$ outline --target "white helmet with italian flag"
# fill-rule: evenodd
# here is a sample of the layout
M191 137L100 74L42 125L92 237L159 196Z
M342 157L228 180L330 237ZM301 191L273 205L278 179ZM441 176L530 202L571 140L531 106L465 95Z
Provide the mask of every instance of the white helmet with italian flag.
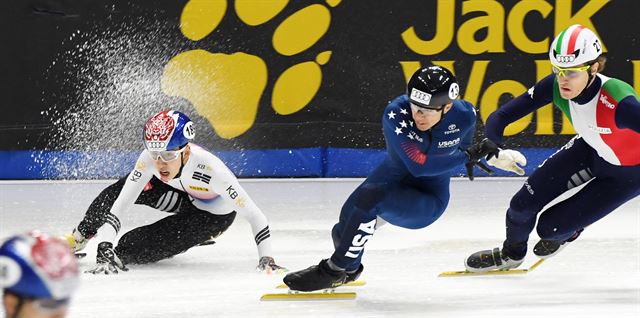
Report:
M559 67L564 68L580 66L595 61L602 53L602 46L600 41L595 33L589 29L581 25L575 24L562 31L554 40L549 51L549 57L552 64Z

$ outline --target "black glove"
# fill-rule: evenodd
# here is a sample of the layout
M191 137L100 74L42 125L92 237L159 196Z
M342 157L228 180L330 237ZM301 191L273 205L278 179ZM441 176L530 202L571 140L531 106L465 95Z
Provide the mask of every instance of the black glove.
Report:
M103 273L107 275L110 274L117 274L119 270L124 271L128 271L128 270L116 254L112 243L108 242L101 242L98 246L97 251L96 264L97 262L95 269L87 270L86 273L97 274Z
M281 273L288 272L288 269L275 264L273 257L268 256L264 256L260 258L259 263L256 269L261 272L267 272L265 273L270 274L273 272L277 273Z
M465 165L469 179L474 181L473 167L477 165L480 169L491 175L494 172L490 169L483 163L480 161L484 158L488 160L495 156L496 158L500 150L498 146L492 141L486 138L485 139L464 151L468 154L468 161Z

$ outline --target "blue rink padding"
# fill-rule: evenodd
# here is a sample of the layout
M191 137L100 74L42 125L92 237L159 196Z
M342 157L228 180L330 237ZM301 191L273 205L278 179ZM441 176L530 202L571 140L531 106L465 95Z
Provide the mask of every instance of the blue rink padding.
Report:
M318 148L249 150L233 151L212 151L239 177L275 177L279 178L296 177L364 177L385 158L385 149L330 148ZM130 172L140 152L105 151L95 152L67 151L0 151L0 179L8 180L23 179L110 179L122 177ZM552 148L521 148L520 150L529 160L525 170L528 174L558 149ZM496 170L494 176L515 176L514 174ZM465 167L459 167L454 175L465 176ZM487 176L486 174L476 169L476 176Z
M327 156L326 171L323 177L364 177L384 159L386 151L382 150L342 148L328 148L326 152ZM522 148L516 149L522 152L528 160L527 164L524 168L526 175L530 174L547 158L558 150L558 148ZM513 173L503 171L490 167L494 172L494 176L518 176ZM462 166L454 172L454 176L466 176L466 168ZM475 168L475 176L490 176L477 168Z

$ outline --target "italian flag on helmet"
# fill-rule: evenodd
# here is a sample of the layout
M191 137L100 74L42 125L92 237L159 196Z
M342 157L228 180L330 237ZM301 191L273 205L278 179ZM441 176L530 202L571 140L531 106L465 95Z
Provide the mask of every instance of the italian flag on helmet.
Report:
M575 24L562 31L554 40L549 51L549 57L552 64L561 67L572 67L579 66L592 61L602 54L602 46L600 41L594 32L587 28L581 25Z

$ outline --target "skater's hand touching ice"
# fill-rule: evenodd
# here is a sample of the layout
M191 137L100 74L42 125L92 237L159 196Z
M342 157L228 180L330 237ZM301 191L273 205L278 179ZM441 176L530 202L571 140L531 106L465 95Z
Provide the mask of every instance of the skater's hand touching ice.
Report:
M268 256L264 256L260 258L259 263L256 269L260 272L264 272L268 274L274 273L281 273L288 272L288 269L284 267L277 265L274 260L273 257Z
M109 242L101 242L98 246L96 261L96 267L90 270L85 271L86 273L97 274L103 274L107 275L112 274L116 274L120 271L128 271L128 270L117 255L113 247L113 244Z

